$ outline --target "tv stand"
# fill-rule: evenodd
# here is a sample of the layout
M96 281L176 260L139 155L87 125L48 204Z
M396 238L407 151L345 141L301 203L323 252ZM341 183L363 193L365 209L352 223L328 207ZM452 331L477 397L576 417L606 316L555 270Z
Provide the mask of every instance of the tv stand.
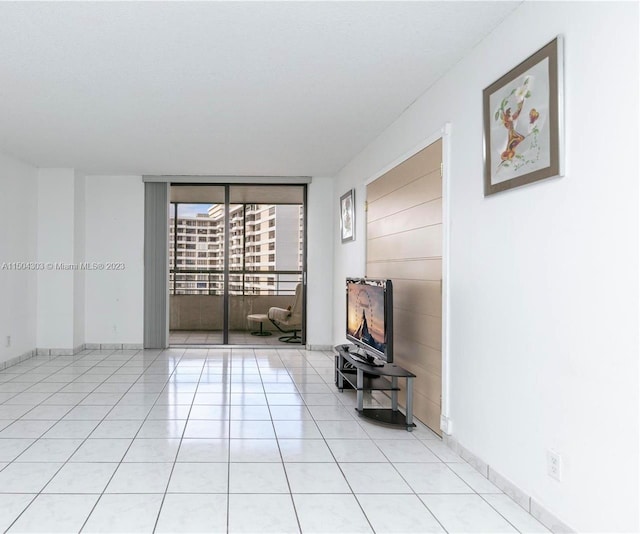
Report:
M357 395L357 405L356 409L360 416L385 425L404 427L410 433L416 425L413 422L413 379L415 375L397 365L386 363L381 366L374 366L355 358L352 351L356 346L348 345L339 345L335 347L336 353L336 385L341 392L347 387L355 388ZM391 391L391 408L363 408L364 391ZM401 413L398 408L398 378L406 378L406 415ZM350 363L354 368L345 368L345 362Z

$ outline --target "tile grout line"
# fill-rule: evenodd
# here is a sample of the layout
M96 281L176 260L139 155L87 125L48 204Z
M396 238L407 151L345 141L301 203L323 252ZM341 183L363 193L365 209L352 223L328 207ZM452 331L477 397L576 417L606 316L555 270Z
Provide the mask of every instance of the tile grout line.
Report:
M124 459L129 451L146 420L145 418L136 432L125 452L123 454L119 462L115 462L117 465L93 506L91 510L85 519L79 531L81 533L104 496L109 485L112 481L124 461ZM156 362L162 353L161 351L142 371L137 378L123 394L120 399L121 400L134 386L144 374L146 369L147 369ZM101 423L94 428L94 429L85 440L85 443L94 431ZM165 385L169 380L171 375L170 374ZM119 367L120 370L126 363ZM114 406L108 413L111 413L115 405ZM135 355L134 355L127 361L130 361ZM108 415L101 422L105 421ZM118 371L114 371L112 376ZM110 438L114 440L119 438ZM144 350L141 351L144 355Z
M85 528L86 524L98 505L107 488L118 470L132 443L133 443L133 438L131 442L123 455L120 461L109 478L103 489L100 493L98 498L91 509L80 528L79 533ZM103 419L85 439L81 445L84 445L93 433L100 425L113 410L117 404L117 402ZM127 394L144 373L144 369L135 381L131 384L129 388L123 392L118 402ZM137 353L133 355L108 378L104 381L101 385L107 382L107 380L117 373L117 371L126 365ZM156 361L159 355L149 364L150 366Z
M264 392L267 405L267 409L269 413L276 443L282 464L282 467L289 490L289 497L291 502L299 532L302 533L302 528L297 508L295 502L283 456L273 418L273 414L271 408L264 385L264 379L256 357L256 363L258 367L260 375L262 388ZM282 361L280 355L278 355L279 360ZM255 358L255 351L254 356Z
M420 498L418 494L399 471L396 466L380 448L373 437L367 432L364 426L363 429L378 451L383 455L394 470L400 477L410 490L413 495L417 498L431 516L442 528L446 534L448 531L438 518ZM357 495L355 497L359 504L364 514L368 518L363 508ZM438 456L439 463L444 463ZM418 439L414 436L415 440L421 441ZM372 529L375 531L372 525Z
M513 527L516 532L521 533L521 531L506 517L490 502L485 498L486 494L482 494L478 493L478 496L499 515L510 525ZM506 496L510 499L511 498L502 491L501 494ZM523 509L521 510L529 515L531 515ZM547 527L541 524L545 530ZM501 495L499 494L493 494L496 495Z
M317 423L311 411L309 410L312 418L321 435L323 440L342 476L345 482L351 491L351 496L353 497L372 531L375 533L375 530L360 501L354 491L340 464L335 456L334 452L327 441L327 439ZM303 396L302 398L308 411L308 406ZM353 420L362 428L355 419Z
M180 372L180 364L188 362L192 359L185 356L189 353L189 348L184 348L179 356L166 355L163 357L164 350L155 355L149 363L145 363L144 359L140 362L139 358L145 351L136 350L135 352L128 350L134 354L127 354L127 359L118 361L119 365L101 365L119 352L118 350L114 349L109 354L102 354L106 351L98 350L86 350L76 356L72 357L64 355L58 356L54 359L50 359L39 362L37 366L29 366L26 371L16 374L12 373L14 377L1 383L4 384L21 384L20 389L23 383L26 387L25 389L21 389L21 391L7 392L8 393L15 393L4 400L0 405L5 406L23 406L18 404L5 404L20 395L26 393L48 394L37 404L32 405L27 411L15 419L5 428L9 428L16 423L21 421L26 422L52 421L54 420L42 419L25 419L23 418L38 408L45 406L59 406L68 408L64 414L57 416L57 419L51 427L49 427L37 437L33 438L33 442L29 445L3 467L0 471L14 463L22 463L17 461L20 458L44 439L49 439L54 440L59 438L45 438L45 435L59 423L66 421L72 423L81 423L85 421L95 422L97 424L88 433L84 438L66 438L62 437L58 439L76 439L80 442L75 448L67 457L65 461L61 462L61 467L48 480L29 502L25 506L21 513L15 518L8 528L12 528L19 519L32 507L34 502L40 495L44 494L45 489L64 467L75 462L70 462L70 460L78 451L81 447L91 439L98 440L102 438L90 438L94 434L101 424L105 422L114 409L124 398L128 394L132 393L131 390L135 388L135 393L145 394L144 387L141 392L138 387L144 386L145 382L143 378L156 375L156 373L148 373L147 371L152 367L158 364L167 361L172 363L171 371L167 376L163 373L157 373L159 378L159 376L166 377L164 381L155 381L155 380L148 382L150 386L152 385L156 388L162 386L159 392L157 391L150 391L149 394L153 393L155 396L152 404L148 404L143 397L144 402L140 406L150 406L143 419L132 419L136 421L140 421L140 423L135 434L131 439L131 441L123 455L109 479L104 488L101 492L83 493L78 493L72 492L49 495L99 495L91 510L83 523L82 528L85 528L88 521L95 510L98 504L106 493L106 489L113 479L118 470L122 465L127 455L130 451L135 442L146 439L145 437L141 435L144 425L148 422L156 419L151 419L153 410L162 406L167 408L172 405L166 397L168 393L170 393L172 382ZM241 381L237 382L233 380L235 367L241 362L255 362L256 375L259 375L260 385L262 393L265 397L265 404L269 417L270 422L273 429L280 457L280 461L283 465L285 476L289 490L290 497L294 507L294 511L299 529L301 529L300 519L298 515L298 511L296 507L291 486L285 464L286 464L280 443L280 439L277 435L274 416L272 408L276 406L291 407L297 406L304 409L309 415L319 433L319 435L329 451L334 462L340 470L343 478L346 482L351 492L350 494L355 497L369 525L373 528L373 525L362 507L360 500L353 490L342 469L340 462L338 462L324 434L318 424L319 421L311 410L312 407L330 406L347 410L352 406L352 399L343 399L349 402L343 402L337 393L331 390L331 395L337 399L337 404L324 404L324 400L319 398L317 400L322 402L315 404L308 404L306 403L315 401L314 398L308 400L307 395L326 394L323 392L319 392L315 391L315 384L322 385L325 387L331 387L331 380L327 371L331 369L331 366L323 366L322 363L327 363L320 360L309 360L306 355L306 351L296 349L296 351L304 362L304 365L297 366L298 361L292 361L291 354L284 355L276 348L266 346L264 347L260 347L260 349L254 348L237 349L238 356L236 356L234 349L229 349L230 353L229 361L230 371L227 379L225 374L221 374L222 381L226 386L226 405L215 404L211 405L203 404L199 406L225 406L229 409L226 416L228 433L226 440L228 445L227 450L227 490L226 494L227 500L227 530L229 530L230 524L230 497L231 493L230 482L231 452L230 448L232 432L232 421L234 421L231 411L232 406L231 405L232 400L231 395L234 390L234 385L242 384L245 382ZM176 464L178 460L177 459L183 444L183 441L187 432L187 428L193 411L194 405L198 406L196 403L196 398L204 376L205 372L209 373L209 364L211 352L219 347L213 347L208 349L198 376L195 389L188 405L188 410L182 431L180 438L179 436L178 448L173 459L171 469L164 492L162 492L162 497L154 523L154 529L157 529L166 498ZM273 384L278 384L277 378L279 374L278 372L270 374L270 373L265 374L269 367L273 367L275 369L282 369L285 373L293 387L297 392L296 394L300 399L302 403L293 405L285 403L281 405L276 403L272 406L269 400L269 395L274 395L276 400L281 391L278 391L267 393L266 389L266 384L271 384L272 382L269 381L265 382L265 380L270 380L271 375L273 377ZM363 425L359 420L354 417L351 418L348 423L354 422L361 428L363 429L368 439L372 441L376 448L387 460L385 463L389 463L393 466L394 470L409 488L411 492L406 494L412 494L418 497L421 502L437 522L444 528L442 524L425 503L420 498L418 494L405 479L398 470L398 465L406 462L392 462L380 447L381 446L378 442L385 439L386 435L376 438L375 434L370 434L368 430L369 426L367 425ZM99 389L106 384L120 384L121 382L112 381L114 377L122 377L122 384L128 384L128 389L121 391L115 391L111 392L107 391L104 393L120 393L117 401L110 401L110 404L90 404L82 405L83 402L92 395L98 392ZM500 517L504 519L509 525L517 529L506 517L485 498L485 494L477 492L465 479L462 475L457 473L452 467L450 462L445 461L445 459L440 457L437 452L436 452L430 448L428 442L431 441L418 438L417 439L426 449L431 451L436 456L438 463L447 465L447 472L450 471L467 486L471 489L471 493L467 493L466 495L477 495ZM75 408L84 407L82 406L90 407L107 406L109 408L101 419L65 419ZM43 404L58 393L84 393L81 399L76 401L75 404L71 405ZM44 371L43 367L47 367L52 362L58 360L58 363L64 363L57 358L65 358L65 361L69 361L65 365L46 368L48 374L36 382L17 382L21 378L25 381L30 373L41 374L36 371ZM105 377L101 382L90 382L78 381L81 377L95 375L100 377L100 373L92 373L92 371L101 370L103 369L107 372L104 373ZM273 362L276 366L270 365L271 354L263 363L256 352L259 350L270 351L275 351L275 356L277 356L278 360ZM89 367L81 366L82 371L78 374L65 374L65 370L69 371L73 369L74 365L84 360L85 364L90 362L94 364ZM44 384L51 384L51 388L55 388L57 384L65 384L55 391L51 392L47 391L29 391L33 388ZM87 384L87 387L87 391L73 391L65 392L64 390L74 384ZM56 382L50 379L59 373L63 376L59 378L66 378L66 382ZM320 380L316 382L315 379L310 382L305 381L310 376L310 372L313 372L313 375L318 375ZM463 495L456 493L452 494L439 492L435 492L433 493L425 493L429 495ZM245 418L243 413L238 421L242 422L255 420L252 418ZM245 438L242 434L239 439L252 439L256 440L263 439L268 439L259 437L251 438L251 435ZM123 370L133 371L138 366L141 368L139 372L131 373L122 373ZM130 407L139 406L138 404L124 404L123 407ZM238 407L255 406L252 404L245 405L243 399L243 403L239 404ZM329 363L331 360L331 356L323 352ZM461 458L460 465L470 465ZM173 405L174 407L183 406L178 398L178 403ZM176 415L178 421L182 420L182 413ZM129 419L113 419L114 422L119 421L129 421ZM183 393L180 389L176 389L176 394L179 395ZM154 439L157 437L153 433L147 438ZM243 350L247 352L251 351L252 355L242 354ZM159 421L168 421L172 420L163 418L161 419L157 419ZM301 462L304 463L327 463L325 462ZM350 438L340 438L336 437L335 439L346 440ZM171 434L166 436L172 438L176 434ZM98 361L94 358L98 356L102 357ZM255 421L263 421L261 416ZM217 402L224 402L225 400L221 398ZM262 493L265 495L273 495L273 493ZM334 493L326 493L326 495L337 495ZM311 386L309 392L305 386ZM185 373L188 380L190 373ZM300 435L300 440L307 439ZM237 368L242 371L243 365ZM185 394L192 393L189 391L184 391ZM56 463L58 462L53 462L45 461L45 463ZM247 371L253 376L252 370ZM132 382L130 377L136 377ZM239 392L244 394L244 388ZM159 463L152 460L150 463ZM504 492L500 491L498 494L504 494ZM196 366L184 366L187 367L198 367ZM66 358L73 358L70 360L66 360ZM281 419L284 421L288 421L288 419ZM22 492L16 492L14 493L22 494ZM93 389L88 389L91 385ZM203 494L208 494L208 492L203 492ZM206 418L202 421L208 421ZM297 438L288 438L292 440ZM266 463L264 462L255 462L258 463ZM184 382L189 384L192 382ZM283 396L282 400L286 400ZM103 463L101 462L93 462L96 463ZM283 392L282 392L282 394L288 394ZM164 404L157 404L160 402ZM384 495L385 493L378 493ZM435 440L434 445L437 443ZM142 463L148 463L143 461ZM528 515L532 517L530 513ZM324 421L325 419L319 420Z
M193 405L199 384L206 365L207 358L205 357L202 369L201 369L195 391L194 396L189 407L189 411L185 420L185 424L183 429L173 462L166 485L157 514L152 531L154 533L156 532L158 524L166 498L177 461L177 460L184 437ZM184 356L184 351L174 369L172 376L175 372L175 369L178 367ZM144 421L141 427L144 426ZM167 383L170 381L170 376L169 379Z
M227 463L227 481L226 508L227 512L226 519L226 531L229 532L230 524L230 488L231 478L230 474L231 466L231 449L230 439L231 427L231 398L230 396L232 387L233 367L233 349L229 349L229 362L228 366L229 372L229 393L228 430Z
M487 501L484 499L483 494L479 493L456 472L441 458L425 444L423 444L428 450L437 457L439 461L438 463L444 465L472 491L472 493L463 494L453 493L450 495L475 495L479 497L488 504L511 526L518 532L518 528L514 525ZM448 532L438 518L424 501L420 497L418 493L408 482L396 467L395 463L404 463L402 462L392 462L385 453L381 450L373 437L369 436L372 440L374 444L387 459L394 469L415 495L438 523L443 528L445 532ZM432 495L437 495L446 494L448 493L437 492L439 493L432 493ZM468 462L464 461L464 465L468 465ZM424 492L421 494L430 494ZM499 493L504 494L504 492Z
M67 459L66 461L62 463L61 467L55 472L36 494L33 500L31 500L28 506L23 509L23 510L9 526L7 529L7 532L14 525L31 506L39 496L43 495L43 491L48 485L57 475L69 462L69 460L77 451L81 447L91 434L94 431L92 430L82 442ZM11 463L13 463L36 443L50 430L59 422L63 419L59 419L57 423L53 425L50 429L43 433L41 437L36 439L32 444L15 458ZM96 389L105 382L118 371L116 370L119 369L123 366L121 365L114 370L107 378L100 383L90 392L85 395L80 402L85 399ZM83 373L82 373L72 380L68 385L74 382L77 378L86 374L89 370L94 368L98 366L97 362L95 365L90 367ZM78 360L73 360L75 361L68 364L68 365L63 367L59 370L48 376L53 376L62 370L72 365ZM110 355L105 355L105 357L98 361L103 361ZM92 350L90 352L82 357L87 356L91 354ZM99 500L99 498L97 498L96 505ZM77 408L78 403L74 404ZM128 359L130 360L135 354ZM93 428L95 429L100 423ZM42 381L38 382L39 383L45 380L44 378ZM64 437L59 439L65 439ZM53 462L47 462L50 463L55 463ZM80 360L84 358L79 358ZM73 437L69 439L74 439ZM47 399L49 398L51 397L47 397ZM110 411L107 413L110 413L111 409ZM105 417L106 419L106 414ZM16 462L19 463L21 462Z

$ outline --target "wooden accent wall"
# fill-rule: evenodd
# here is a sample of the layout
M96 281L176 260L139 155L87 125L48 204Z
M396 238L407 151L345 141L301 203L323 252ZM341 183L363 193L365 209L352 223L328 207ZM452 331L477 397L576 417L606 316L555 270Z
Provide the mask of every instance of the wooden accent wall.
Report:
M394 283L394 361L418 376L414 381L414 415L440 435L442 355L441 351L442 333L442 141L439 140L408 159L367 186L367 276L373 278L390 278ZM404 405L404 391L399 397Z

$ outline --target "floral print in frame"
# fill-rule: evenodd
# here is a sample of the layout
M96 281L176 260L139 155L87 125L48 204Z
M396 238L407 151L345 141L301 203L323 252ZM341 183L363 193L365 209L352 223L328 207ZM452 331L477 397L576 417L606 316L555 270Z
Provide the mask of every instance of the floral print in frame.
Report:
M554 176L561 176L563 167L561 146L562 136L562 39L558 37L485 89L483 93L484 106L485 196Z

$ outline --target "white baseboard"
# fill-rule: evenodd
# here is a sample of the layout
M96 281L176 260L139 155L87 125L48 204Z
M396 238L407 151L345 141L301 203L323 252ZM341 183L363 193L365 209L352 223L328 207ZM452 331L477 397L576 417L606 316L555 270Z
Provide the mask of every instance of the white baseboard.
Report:
M123 350L123 344L119 343L101 343L100 345L100 349L103 350Z
M554 533L572 533L576 532L560 520L541 505L532 497L530 500L530 514Z
M26 352L18 356L13 357L3 362L0 362L0 370L6 369L36 356L36 348Z
M454 437L443 435L443 442L451 449L458 454L481 474L490 481L553 533L572 533L576 532L544 507L533 498L502 475L482 459L464 447Z
M82 346L84 351L85 350L143 350L143 343L87 343Z
M310 351L332 351L333 349L333 345L307 344L305 348Z
M73 348L66 349L48 348L36 348L26 352L21 355L11 358L3 362L0 362L0 370L8 368L35 357L46 359L50 359L59 356L74 355L85 350L85 345L83 344Z
M72 355L85 349L83 345L79 350L76 350L79 348L70 348L66 349L58 348L37 348L36 351L38 356L49 356L53 357L58 356L65 356Z

